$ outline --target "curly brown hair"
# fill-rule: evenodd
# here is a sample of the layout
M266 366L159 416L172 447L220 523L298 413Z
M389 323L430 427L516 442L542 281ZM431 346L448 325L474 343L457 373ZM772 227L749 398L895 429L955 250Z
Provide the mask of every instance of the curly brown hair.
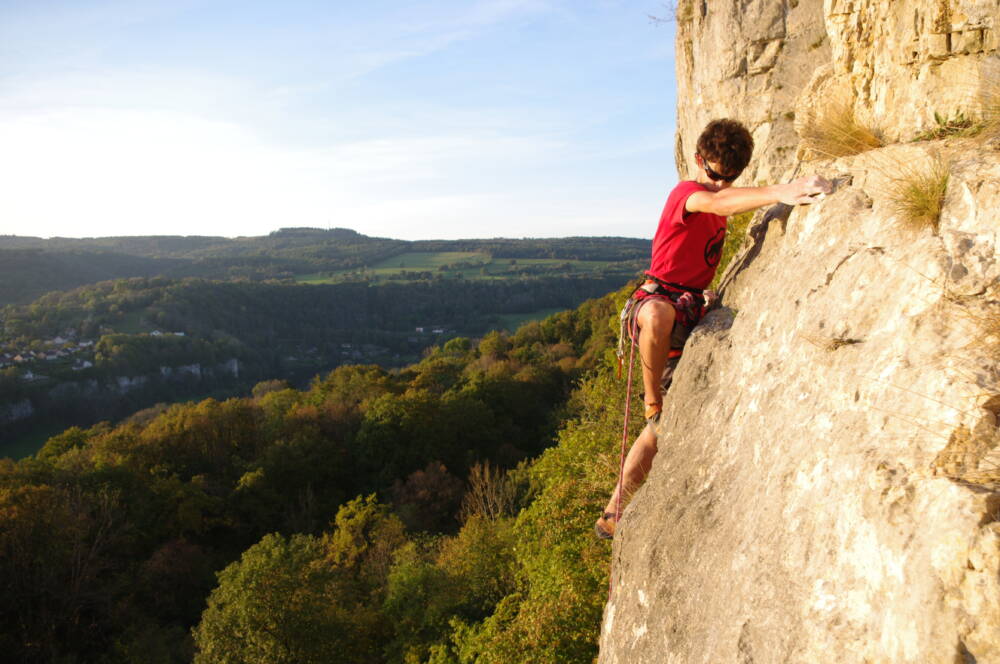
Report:
M737 174L743 171L749 162L754 148L754 142L749 132L744 125L737 121L729 119L717 119L710 122L705 128L697 140L697 151L705 159L719 164L723 173L728 175Z

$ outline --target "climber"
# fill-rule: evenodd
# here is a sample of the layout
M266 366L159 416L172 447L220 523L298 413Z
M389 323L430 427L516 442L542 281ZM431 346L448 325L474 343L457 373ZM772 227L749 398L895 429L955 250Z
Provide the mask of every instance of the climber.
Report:
M728 216L781 202L788 205L808 204L832 190L831 182L819 176L802 177L786 184L751 187L731 186L749 163L753 149L753 140L747 129L735 120L723 119L710 122L698 138L694 155L695 179L678 183L669 195L652 242L652 258L645 282L633 293L622 312L622 346L626 337L636 344L642 367L646 424L625 458L622 473L602 516L596 522L595 531L602 539L612 539L620 515L622 501L639 487L648 473L657 450L656 428L661 415L663 398L688 335L704 314L715 294L703 290L712 282L721 256ZM633 330L638 330L638 339L633 338Z

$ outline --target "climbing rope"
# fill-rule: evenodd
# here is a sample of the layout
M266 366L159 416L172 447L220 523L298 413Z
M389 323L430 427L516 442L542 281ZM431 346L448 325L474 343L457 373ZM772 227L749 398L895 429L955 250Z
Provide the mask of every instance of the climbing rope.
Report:
M624 489L624 467L628 437L628 429L630 417L630 411L635 348L637 344L636 338L638 330L637 320L638 310L632 319L629 334L631 340L626 385L626 395L624 411L624 417L618 480L618 492L615 510L615 524L616 532L622 510L621 506ZM612 576L613 569L609 573L609 582L608 601L610 601L613 587Z

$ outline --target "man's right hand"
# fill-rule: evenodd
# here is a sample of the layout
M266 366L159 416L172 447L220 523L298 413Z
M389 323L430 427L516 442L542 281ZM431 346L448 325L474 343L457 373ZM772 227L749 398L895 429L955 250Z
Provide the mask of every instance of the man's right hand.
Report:
M800 178L782 186L780 202L787 205L807 205L823 199L826 194L832 193L833 187L831 182L822 176L814 175Z

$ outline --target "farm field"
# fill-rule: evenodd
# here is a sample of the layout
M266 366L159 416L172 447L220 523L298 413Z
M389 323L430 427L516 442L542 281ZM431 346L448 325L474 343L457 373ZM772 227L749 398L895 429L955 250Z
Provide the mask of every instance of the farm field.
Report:
M494 258L487 253L477 252L407 252L363 268L323 273L299 275L296 280L301 283L333 283L361 278L365 278L376 282L439 276L443 278L480 279L504 279L551 274L584 274L595 275L607 272L620 272L640 269L640 265L631 266L626 262L573 260L558 258Z

